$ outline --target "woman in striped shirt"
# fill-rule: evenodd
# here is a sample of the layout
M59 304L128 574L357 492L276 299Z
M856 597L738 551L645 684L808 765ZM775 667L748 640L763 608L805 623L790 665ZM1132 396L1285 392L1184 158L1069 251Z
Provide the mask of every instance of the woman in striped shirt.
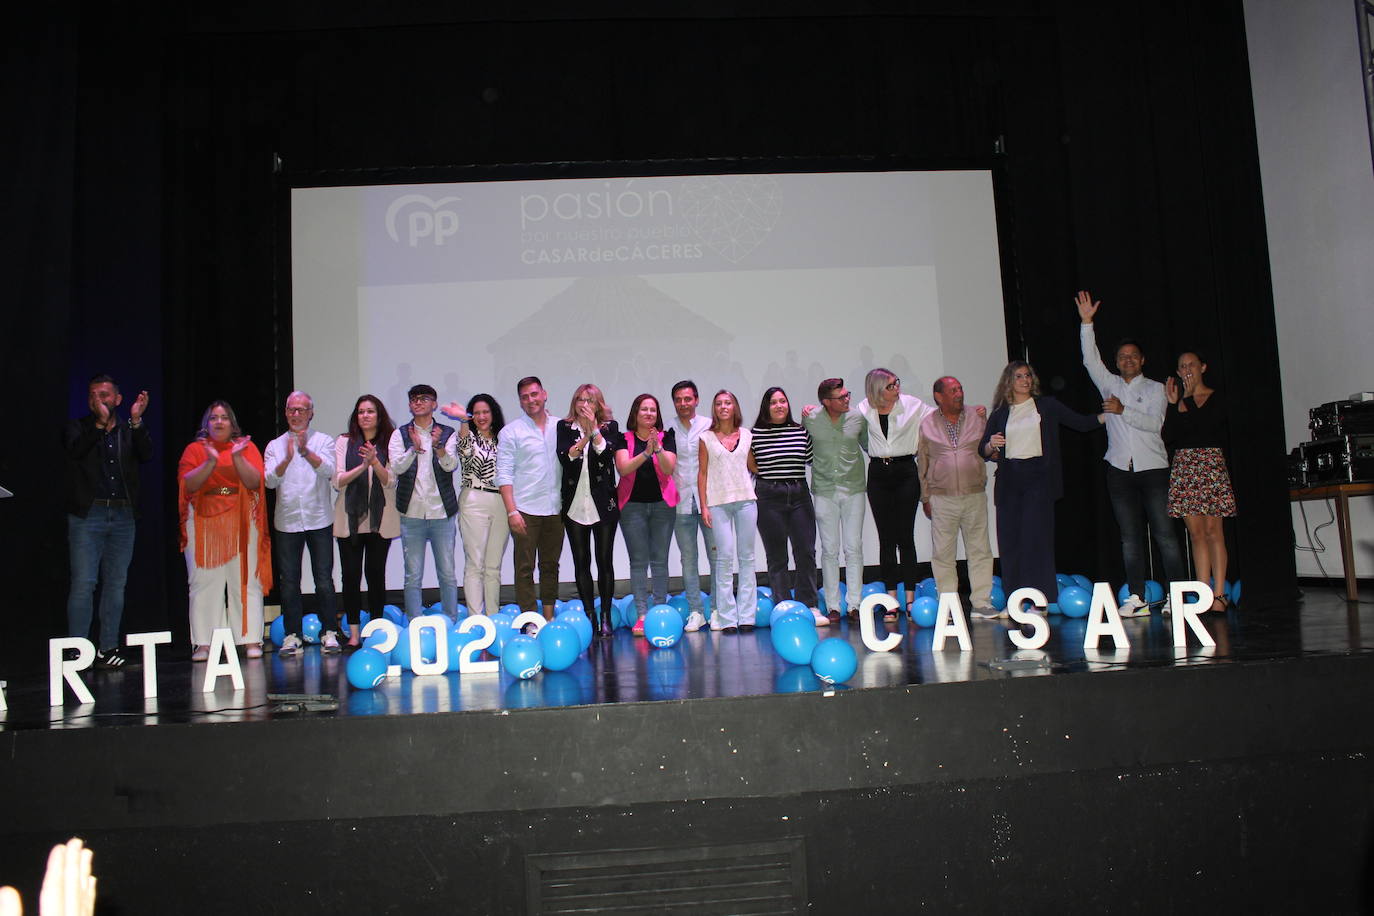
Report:
M806 476L806 466L813 460L810 435L793 417L785 390L775 386L765 391L753 429L748 469L756 475L755 485L758 501L758 529L764 544L769 581L776 601L792 598L809 608L818 627L828 625L828 618L819 612L815 580L815 555L816 525L814 507ZM790 541L796 572L789 569L788 545Z

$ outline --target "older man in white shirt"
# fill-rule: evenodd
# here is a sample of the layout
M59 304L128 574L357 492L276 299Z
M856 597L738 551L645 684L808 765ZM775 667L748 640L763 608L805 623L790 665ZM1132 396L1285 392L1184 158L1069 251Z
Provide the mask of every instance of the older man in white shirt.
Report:
M1115 359L1120 375L1106 369L1098 349L1093 320L1101 304L1085 290L1077 294L1076 304L1080 317L1080 341L1084 365L1102 396L1108 438L1106 480L1110 500L1121 534L1123 559L1129 594L1120 610L1122 616L1148 615L1152 609L1143 598L1149 564L1147 527L1158 547L1166 579L1172 582L1187 578L1174 521L1167 514L1169 462L1160 432L1166 412L1165 386L1143 375L1144 355L1135 341L1123 340L1116 345ZM1169 611L1166 599L1162 609Z
M517 390L524 416L507 424L500 432L495 479L507 511L514 545L516 602L524 612L537 610L533 571L537 564L539 571L539 597L545 619L552 619L559 586L559 563L563 541L561 482L562 472L556 453L556 421L546 411L547 394L538 378L531 376L519 380Z
M285 415L289 430L268 444L264 453L265 485L277 491L273 539L276 564L275 579L280 597L286 635L278 653L285 658L300 653L303 610L301 584L303 551L309 550L324 652L339 652L336 596L333 583L333 522L334 438L309 428L314 415L313 400L305 391L293 391L286 400Z

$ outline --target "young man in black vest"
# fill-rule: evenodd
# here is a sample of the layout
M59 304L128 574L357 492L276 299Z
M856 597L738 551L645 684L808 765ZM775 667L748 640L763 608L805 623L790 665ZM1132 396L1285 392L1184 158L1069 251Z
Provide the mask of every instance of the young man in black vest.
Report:
M98 579L102 587L99 609L100 629L96 665L118 669L127 663L119 648L127 573L134 547L139 487L138 464L151 460L153 448L149 433L142 420L148 401L148 391L141 391L132 403L128 423L122 422L115 409L123 402L121 393L110 375L97 375L88 382L88 415L68 421L64 434L67 463L67 511L71 573L67 611L69 636L87 638L91 629L94 593Z
M455 429L434 421L433 412L437 403L437 393L430 385L417 384L408 391L412 421L394 431L389 442L389 468L397 479L396 508L400 515L401 537L405 567L404 597L407 617L413 618L422 614L421 589L426 543L433 553L443 611L451 620L457 617L457 582L455 572L458 501L453 474L459 463Z

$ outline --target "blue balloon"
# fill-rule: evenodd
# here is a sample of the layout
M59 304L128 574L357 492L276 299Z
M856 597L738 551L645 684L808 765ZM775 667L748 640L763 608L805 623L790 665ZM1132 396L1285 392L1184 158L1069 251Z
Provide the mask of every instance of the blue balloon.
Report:
M880 581L875 581L864 584L861 591L861 597L865 598L871 595L887 592L887 588L886 584Z
M432 627L427 626L418 628L413 620L408 629L419 629L420 635L420 647L421 657L424 662L432 663L437 660L437 643L435 631ZM399 640L409 643L409 632L402 632ZM446 632L450 628L446 627Z
M776 604L770 613L770 626L775 626L778 618L785 614L792 613L800 613L811 619L810 610L800 602L791 599L787 599ZM808 662L794 662L794 664L804 664Z
M847 583L841 579L838 586L842 604L847 595Z
M644 634L651 646L657 649L669 648L676 644L683 634L684 620L682 614L673 605L658 605L648 610L645 617Z
M1093 585L1092 581L1082 574L1073 574L1070 576L1074 585L1087 591L1091 594L1093 590Z
M507 604L503 605L498 609L498 613L505 614L509 614L512 619L522 611L518 604L512 603Z
M1241 598L1241 580L1237 579L1232 583L1230 597L1232 604L1239 605Z
M858 663L857 655L853 647L847 640L840 638L828 638L819 642L813 650L810 663L816 677L828 684L845 683L856 673Z
M573 625L561 619L557 618L543 626L537 636L543 652L543 663L546 670L552 672L564 671L576 661L583 650L581 638Z
M465 617L470 615L470 610L464 603L458 603L455 607L455 618L460 621Z
M352 627L346 615L341 618L340 626L341 626L340 634L346 638L351 638L352 632ZM359 625L360 629L368 624L371 618L368 611L360 609L359 613L360 621Z
M911 608L911 618L919 627L929 627L934 625L937 619L939 603L936 598L928 596L921 596L914 601Z
M994 583L991 590L989 599L992 606L998 610L1005 610L1007 603L1007 596L1002 586L999 584Z
M392 650L390 660L392 664L399 665L403 672L412 672L412 654L407 630L401 629L396 644Z
M442 601L436 601L426 609L428 614L436 615L440 615L444 614L444 610Z
M447 670L451 672L460 671L461 657L468 643L477 639L479 633L475 630L461 631L455 628L449 630L447 634L449 652ZM468 652L475 659L476 653Z
M1117 596L1118 605L1124 604L1131 594L1129 581L1122 585L1118 591Z
M555 617L565 609L566 602L562 599L555 599L554 604Z
M1062 590L1067 587L1074 585L1072 578L1069 575L1061 573L1056 573L1056 581L1058 590Z
M999 586L1003 586L1003 582L1002 578L999 574L995 574L991 577L994 585Z
M761 627L769 627L771 624L771 616L776 606L770 597L761 596L757 599L755 621L756 626Z
M1060 592L1057 602L1062 613L1066 616L1072 618L1079 618L1088 616L1091 605L1091 590L1077 586L1071 586Z
M581 613L585 613L585 606L583 601L578 598L573 598L565 602L564 609L566 611L575 611Z
M557 616L555 620L570 625L575 631L580 641L580 651L585 651L591 644L593 637L592 628L590 622L584 613L565 610L562 614Z
M380 652L379 646L386 641L387 635L384 630L379 630L372 633L363 640L363 647L367 648L376 649ZM405 632L403 628L400 632L403 636ZM390 654L390 649L389 651L383 655Z
M370 690L376 687L386 678L387 660L378 650L367 648L360 648L350 656L346 666L347 679L352 687L359 690Z
M382 616L399 627L403 627L407 624L404 612L398 606L389 604L384 606Z
M302 620L302 634L303 641L307 644L313 644L318 643L321 635L321 623L317 614L312 613L304 616Z
M501 656L502 666L508 673L522 680L532 678L543 669L543 654L541 646L535 637L514 633L506 640Z
M814 621L809 614L793 613L784 613L774 618L772 623L771 638L775 650L788 662L798 665L810 664L811 655L819 641Z
M495 627L495 641L485 650L497 658L502 657L507 642L516 635L521 635L512 625L513 619L507 618L502 614L496 614L491 619Z
M280 648L285 638L284 623L284 617L280 615L272 621L270 628L270 641Z
M711 594L703 590L699 593L702 605L708 614L711 607Z
M938 599L939 595L938 585L933 577L928 577L919 583L919 596L929 597Z
M908 606L905 583L899 583L897 587L897 592L896 597L900 608ZM917 592L919 595L919 586L917 586Z
M1146 602L1153 605L1164 600L1165 596L1165 591L1162 585L1157 581L1148 579L1145 585L1146 591L1145 597Z
M690 603L685 595L676 595L669 599L668 604L679 611L684 620L690 612Z
M770 586L756 586L756 594L759 596L767 597L771 599L775 596Z
M1062 614L1062 610L1060 606L1057 602L1049 603L1046 609L1046 614L1057 615Z

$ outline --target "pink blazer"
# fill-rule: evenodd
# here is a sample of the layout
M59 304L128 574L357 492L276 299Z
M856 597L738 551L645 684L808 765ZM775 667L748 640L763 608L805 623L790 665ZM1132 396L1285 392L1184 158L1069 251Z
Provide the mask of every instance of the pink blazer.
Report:
M652 460L663 498L669 507L675 507L680 499L672 475L664 472L659 464L657 454ZM636 474L620 476L617 486L618 503L622 510L632 495ZM633 446L634 431L627 430L623 436L628 450L634 457ZM665 433L659 430L658 434L661 445Z

